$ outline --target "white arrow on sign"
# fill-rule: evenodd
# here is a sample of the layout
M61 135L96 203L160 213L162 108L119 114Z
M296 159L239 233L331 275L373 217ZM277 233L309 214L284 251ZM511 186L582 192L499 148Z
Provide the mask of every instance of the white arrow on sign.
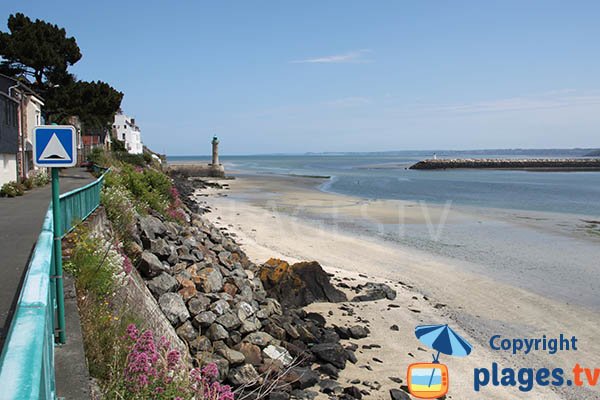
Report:
M43 151L39 159L42 161L53 160L71 160L64 147L60 141L55 133L54 133Z

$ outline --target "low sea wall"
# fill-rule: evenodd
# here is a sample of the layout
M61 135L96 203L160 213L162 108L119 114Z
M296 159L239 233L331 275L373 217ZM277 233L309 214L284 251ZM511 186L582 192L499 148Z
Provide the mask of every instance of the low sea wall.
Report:
M493 169L514 169L537 170L563 170L567 171L572 170L583 171L600 170L600 158L594 159L429 159L423 160L411 166L409 169L424 170L457 168L468 169L480 169L484 168Z
M191 163L187 164L169 164L167 170L168 173L175 172L182 176L191 177L224 177L225 175L224 167L220 163L218 166L210 164L194 164Z

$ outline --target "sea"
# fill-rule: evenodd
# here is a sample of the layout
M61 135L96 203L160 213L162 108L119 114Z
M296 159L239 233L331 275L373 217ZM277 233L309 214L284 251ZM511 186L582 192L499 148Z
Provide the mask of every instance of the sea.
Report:
M469 170L465 169L425 171L407 168L422 159L432 157L433 153L405 152L393 155L379 154L354 154L272 155L222 157L221 161L227 170L237 170L251 173L285 175L320 176L328 178L320 188L325 191L374 199L395 199L445 204L449 201L456 205L578 214L592 216L600 216L600 172L538 172L514 170ZM547 158L546 154L534 153L530 154L503 152L502 154L460 153L439 154L438 157L485 158ZM168 162L208 162L208 157L197 156L175 157L168 157ZM571 153L554 153L552 157L572 157Z

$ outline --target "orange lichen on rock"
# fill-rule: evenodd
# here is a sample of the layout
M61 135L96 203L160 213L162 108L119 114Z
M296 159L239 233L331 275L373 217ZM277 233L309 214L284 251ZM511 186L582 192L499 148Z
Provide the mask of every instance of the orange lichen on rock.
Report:
M271 258L264 264L260 271L260 278L262 282L268 281L272 284L276 284L281 281L283 277L290 276L294 269L285 261L275 258Z
M346 300L346 296L331 285L328 275L317 262L301 262L291 265L286 261L274 258L271 258L260 267L259 273L259 277L264 287L270 295L278 299L284 305L303 306L311 303L315 301L322 301L337 302Z

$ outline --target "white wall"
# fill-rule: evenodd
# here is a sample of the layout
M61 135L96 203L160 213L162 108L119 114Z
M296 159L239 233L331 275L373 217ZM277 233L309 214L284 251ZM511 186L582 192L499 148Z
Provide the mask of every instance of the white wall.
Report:
M25 168L27 176L29 176L30 171L39 169L33 163L33 155L32 151L33 145L33 131L35 127L42 124L41 115L41 110L43 103L33 96L29 96L28 99L25 112L26 116L25 135L26 146L25 163Z
M8 154L4 153L0 155L0 186L8 182L17 180L17 167L16 154Z
M143 154L143 145L141 139L141 133L138 127L131 123L131 119L129 116L122 114L116 114L113 125L115 129L117 139L125 142L125 146L130 154Z

